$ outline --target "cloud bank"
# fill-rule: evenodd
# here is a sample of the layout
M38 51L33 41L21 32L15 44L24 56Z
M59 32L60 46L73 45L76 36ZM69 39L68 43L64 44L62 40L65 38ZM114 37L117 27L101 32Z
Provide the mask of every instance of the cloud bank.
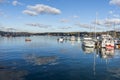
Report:
M20 5L22 5L22 3L21 3L16 0L11 3L15 6Z
M52 25L48 25L37 23L29 23L25 25L27 25L33 27L46 28L52 27L50 26Z
M98 20L93 22L94 24L102 26L107 26L120 25L120 19L118 18L112 18L110 19Z
M62 12L58 9L47 5L41 4L37 4L33 6L30 6L32 5L27 6L27 9L23 11L23 13L28 15L35 16L39 15L40 14L60 14Z
M60 22L65 23L67 23L71 21L67 19L66 19L61 19Z
M110 0L109 4L114 5L120 6L120 0Z

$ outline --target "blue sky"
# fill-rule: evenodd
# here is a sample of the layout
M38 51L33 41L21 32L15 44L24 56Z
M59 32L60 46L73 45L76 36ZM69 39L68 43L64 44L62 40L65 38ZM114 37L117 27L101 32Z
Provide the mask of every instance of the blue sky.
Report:
M2 30L7 30L10 28L16 29L18 31L38 32L61 32L80 31L90 31L89 27L91 26L91 31L94 31L94 26L98 27L95 29L98 31L112 30L113 28L112 23L115 22L118 29L119 27L120 21L119 17L120 19L119 13L120 15L120 0L0 0L0 26ZM96 12L97 14L97 19L99 24L95 23L94 22L96 18ZM106 22L110 22L108 23L112 26L107 26L106 28ZM105 20L108 18L109 18L109 20Z

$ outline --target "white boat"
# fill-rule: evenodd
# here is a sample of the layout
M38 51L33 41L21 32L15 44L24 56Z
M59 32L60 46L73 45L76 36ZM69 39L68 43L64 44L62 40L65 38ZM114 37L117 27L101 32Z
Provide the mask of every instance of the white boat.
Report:
M75 36L72 36L70 39L70 41L75 41L76 40Z
M83 44L85 47L95 47L95 42L93 41L84 41Z
M63 42L64 40L64 38L63 37L56 39L60 42Z
M84 42L86 40L92 40L92 38L90 37L85 37L83 38Z
M91 37L84 37L83 40L83 46L88 47L95 47L95 43Z

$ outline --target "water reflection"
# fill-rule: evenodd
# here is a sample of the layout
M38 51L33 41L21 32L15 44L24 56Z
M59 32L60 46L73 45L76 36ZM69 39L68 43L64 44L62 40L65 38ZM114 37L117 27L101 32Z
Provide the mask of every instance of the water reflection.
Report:
M0 80L26 80L22 77L24 77L29 73L27 71L17 70L0 70Z
M116 78L120 79L120 68L111 68L113 69L108 69L108 72L112 74L113 75L109 75L112 76Z
M14 39L10 39L8 43L8 41L4 40L4 42L0 44L0 61L4 64L14 67L12 68L1 66L0 67L0 80L24 80L23 77L27 79L26 80L72 80L73 78L76 80L103 80L107 79L112 80L119 80L120 78L120 71L119 67L120 63L120 50L110 50L103 48L91 48L83 46L80 45L82 44L78 41L71 41L67 40L61 43L62 42L57 42L57 37L45 37L41 36L43 37L37 37L31 38L33 42L27 43L24 42L24 38L22 39L21 37L21 43L18 38ZM108 60L109 63L106 64L105 61ZM83 53L89 54L91 55L86 55ZM108 66L108 68L105 67ZM33 53L35 54L30 54ZM107 59L108 58L109 58L111 59ZM112 78L110 77L113 76ZM17 46L16 44L17 42ZM24 55L24 59L23 57Z
M71 45L74 46L76 41L70 41Z
M108 58L113 58L115 53L114 54L114 49L111 49L101 48L99 52L100 53L100 57L105 59Z
M31 54L32 55L27 55L25 58L25 60L29 63L31 63L35 65L41 65L50 64L54 64L56 62L57 58L56 56L39 56Z
M82 46L82 50L87 54L88 53L93 53L95 49L92 47L88 47Z

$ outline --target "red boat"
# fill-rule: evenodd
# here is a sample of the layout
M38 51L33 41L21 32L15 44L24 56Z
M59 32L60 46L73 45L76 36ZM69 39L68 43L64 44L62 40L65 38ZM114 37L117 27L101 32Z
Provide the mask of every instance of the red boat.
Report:
M114 49L114 46L110 45L106 45L106 48L109 49Z

